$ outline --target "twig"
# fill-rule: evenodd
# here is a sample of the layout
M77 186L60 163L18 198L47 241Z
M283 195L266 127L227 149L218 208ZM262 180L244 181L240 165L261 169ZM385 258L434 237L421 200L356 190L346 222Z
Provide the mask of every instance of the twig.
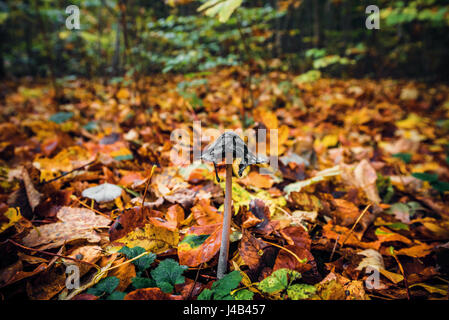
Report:
M72 195L71 197L72 199L77 201L78 202L83 206L106 218L110 220L114 220L110 218L110 217L99 211L90 206L89 206L82 201L78 199L75 195Z
M10 239L7 239L4 243L9 242L16 246L20 247L20 248L33 251L52 256L54 256L66 259L75 261L80 263L84 263L96 268L98 270L100 270L100 267L97 265L93 263L66 256L49 252L31 248L29 247L24 246Z
M340 247L341 249L349 237L352 233L358 223L367 211L371 205L372 204L368 204L367 206L362 212L357 219L349 232L346 236Z
M44 185L50 183L59 179L65 176L78 170L80 170L87 166L91 165L92 164L97 160L95 159L87 163L82 166L76 168L64 173L59 176L54 178L47 181L40 182L39 185Z
M290 250L283 247L274 243L272 243L262 239L262 241L286 251L295 257L298 262L301 263L306 263L307 259L307 258L301 260L295 253Z
M133 258L125 261L119 264L112 267L110 267L104 270L104 272L108 272L109 271L117 268L123 265L127 264L140 258L144 256L149 254L151 252L146 251Z
M333 256L335 252L338 242L338 241L340 237L340 235L338 235L335 241L333 249L329 259L329 262L331 262L333 258Z
M196 274L196 276L192 287L186 300L189 300L191 296L197 282L199 275L201 269L204 263L205 262L201 263Z
M390 247L390 250L391 254L394 258L399 267L401 273L404 279L404 283L406 288L407 295L407 299L410 300L411 298L410 290L409 287L408 282L406 277L405 272L402 266L402 265L396 255L393 247Z
M144 202L145 204L145 199L151 179L156 167L156 165L153 165L153 166L150 173L144 192L142 201L141 206L141 211L143 214Z

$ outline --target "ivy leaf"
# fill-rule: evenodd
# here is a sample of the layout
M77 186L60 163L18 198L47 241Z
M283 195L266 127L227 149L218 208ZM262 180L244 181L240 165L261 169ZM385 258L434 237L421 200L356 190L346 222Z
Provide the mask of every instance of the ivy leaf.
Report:
M141 277L135 277L131 279L132 285L135 289L139 289L148 288L157 287L156 283L153 279L149 278Z
M258 284L258 288L262 291L266 293L273 294L278 293L288 288L291 282L301 277L300 273L296 271L284 268L275 271L269 276L263 280Z
M154 261L156 257L157 256L153 253L148 253L148 254L141 257L131 262L137 267L139 271L143 271L149 268L150 266ZM146 251L143 247L137 246L132 248L128 248L126 245L119 250L119 252L124 254L128 259L132 259L145 252Z
M151 275L155 281L157 286L165 293L171 293L173 290L175 285L185 283L185 278L181 274L189 267L181 265L176 261L172 259L167 259L162 261L155 269L151 271Z
M106 300L123 300L126 295L126 293L124 292L116 291L114 292L107 297Z
M293 284L287 288L287 292L288 296L291 300L301 300L306 299L313 295L316 291L316 289L314 286L305 284Z
M99 296L106 294L110 295L116 289L120 282L120 280L116 277L112 276L103 279L99 282L96 285L96 286L87 290L87 293Z

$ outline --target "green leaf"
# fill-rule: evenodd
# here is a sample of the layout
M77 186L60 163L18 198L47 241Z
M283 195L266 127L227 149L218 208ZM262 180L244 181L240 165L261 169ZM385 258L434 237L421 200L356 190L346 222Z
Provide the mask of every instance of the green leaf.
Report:
M205 14L210 17L214 17L218 14L219 21L222 23L226 22L237 8L241 6L243 0L209 0L199 7L196 11L201 11L205 10Z
M397 222L395 223L394 223L386 225L388 227L395 230L409 230L409 226L408 225L401 222Z
M213 291L209 289L205 289L198 295L197 300L212 300L213 292Z
M392 154L392 156L400 159L404 162L408 164L409 163L410 163L412 158L412 154L408 153L394 153L396 154Z
M449 182L437 181L433 182L432 181L431 185L434 189L440 192L444 192L449 191Z
M153 253L148 253L148 254L141 257L131 262L137 267L139 271L143 271L149 268L150 266L154 261L156 257L157 256ZM132 259L145 252L146 251L143 247L138 246L131 248L126 247L128 246L124 246L117 252L123 253L128 259Z
M206 239L211 235L197 235L192 234L185 236L183 240L179 243L187 243L191 248L195 248L199 246L206 241Z
M105 299L107 300L123 300L126 295L126 293L124 292L116 291L114 292Z
M290 286L289 286L287 290L288 297L292 300L299 300L306 299L313 295L316 291L316 289L314 286L305 284L294 284Z
M52 115L49 120L58 124L60 124L72 118L73 117L73 113L71 112L59 112L57 113Z
M233 296L235 301L236 300L253 300L254 292L251 291L247 289L237 291Z
M123 155L115 156L114 159L118 161L132 160L133 159L133 155L131 154L125 154L127 155Z
M239 271L235 270L226 275L221 279L214 282L211 289L204 289L198 297L198 300L231 300L235 299L231 296L230 292L239 286L242 277Z
M393 186L389 177L384 177L384 176L380 174L379 173L376 182L376 184L379 194L382 199L384 203L389 203L392 198L393 197L395 192Z
M119 285L120 281L117 277L111 276L113 277L108 277L103 279L99 282L96 285L96 286L87 290L87 293L92 294L98 296L100 296L104 294L112 294L112 293L116 288Z
M137 289L148 288L157 287L156 283L152 278L140 277L135 277L131 279L132 285L135 289Z
M189 267L180 265L178 262L172 259L166 259L159 263L158 267L151 271L151 275L156 282L156 284L163 292L168 293L172 292L176 284L181 284L185 282L185 278L182 275L184 271Z
M232 298L230 292L236 288L239 284L242 278L242 277L239 271L235 270L226 275L221 279L213 283L211 288L214 292L214 300L231 300Z
M263 292L271 294L278 293L284 290L295 280L300 278L301 274L296 271L284 268L275 271L269 276L263 280L258 284L258 288Z
M412 173L412 176L423 181L434 182L438 180L438 176L437 174L421 173Z

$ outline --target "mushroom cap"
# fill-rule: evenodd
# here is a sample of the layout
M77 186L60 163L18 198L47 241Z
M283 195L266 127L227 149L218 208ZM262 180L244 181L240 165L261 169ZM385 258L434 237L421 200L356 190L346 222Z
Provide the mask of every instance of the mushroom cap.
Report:
M100 185L83 190L82 195L84 197L86 197L94 200L99 203L104 202L108 202L113 200L120 196L122 192L122 188L119 187L113 184L105 183Z
M226 159L226 154L231 154L233 159L240 158L241 162L239 166L239 176L241 176L243 171L247 166L260 163L265 163L269 161L266 157L254 155L248 148L242 139L236 133L232 132L226 132L221 135L202 152L202 159L216 164Z

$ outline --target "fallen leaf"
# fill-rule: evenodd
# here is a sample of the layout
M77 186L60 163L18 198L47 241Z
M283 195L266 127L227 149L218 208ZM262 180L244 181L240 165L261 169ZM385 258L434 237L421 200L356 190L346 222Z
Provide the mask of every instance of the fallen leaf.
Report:
M98 233L93 229L98 228L108 228L110 220L102 216L97 215L91 210L83 208L62 207L57 213L57 218L61 221L59 222L43 225L32 230L30 232L22 241L23 245L30 247L34 247L42 245L46 245L46 248L55 248L72 241L84 239L92 243L100 242L101 238Z
M142 289L138 289L127 294L124 298L124 300L182 300L182 296L180 295L174 295L165 293L158 288L144 288Z

